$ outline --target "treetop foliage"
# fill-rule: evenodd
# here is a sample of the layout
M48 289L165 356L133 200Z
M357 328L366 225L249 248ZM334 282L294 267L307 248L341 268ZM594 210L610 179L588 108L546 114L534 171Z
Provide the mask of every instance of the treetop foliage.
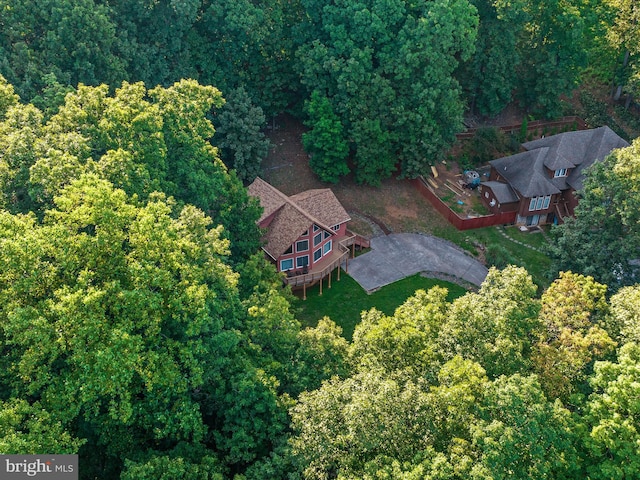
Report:
M637 331L638 321L628 313L635 296L618 297L610 306L604 295L606 288L589 277L568 273L562 275L541 298L536 298L534 285L524 270L510 267L502 271L492 269L479 292L465 295L448 304L440 288L418 292L388 317L375 310L364 313L349 347L352 369L348 377L334 377L318 389L301 394L291 412L293 432L291 445L303 468L304 479L342 478L579 478L589 475L599 478L624 478L630 471L624 456L639 453L631 444L639 426L626 409L638 407L631 387L623 392L615 389L621 384L639 380L633 340L617 343L616 325L623 323ZM623 436L613 441L614 430ZM616 425L612 431L604 425ZM609 460L599 463L605 454Z
M146 199L155 191L161 191L183 203L189 203L202 209L218 223L225 226L224 236L230 240L234 256L247 257L258 247L259 232L255 224L258 214L257 202L249 198L239 179L225 167L210 142L215 130L207 115L213 107L222 107L223 101L220 91L210 86L204 86L193 80L183 80L167 88L159 87L149 90L141 83L130 84L126 82L111 95L107 84L96 87L82 85L66 95L56 114L45 120L41 112L32 105L17 102L8 85L3 88L6 107L0 135L7 148L0 158L0 188L4 207L16 212L36 211L41 213L52 204L54 196L74 179L89 173L97 175L141 199Z
M330 317L302 329L278 274L259 252L258 206L241 184L257 175L268 146L262 129L267 117L286 111L296 114L309 128L303 139L314 170L323 181L335 182L352 170L358 181L373 184L395 172L412 178L436 161L460 129L464 108L489 116L517 98L529 112L547 116L560 113L559 95L571 91L587 58L606 57L601 73L629 98L637 91L637 5L627 0L551 1L424 0L146 1L0 0L0 379L0 453L79 453L82 478L129 479L428 479L633 478L639 469L640 291L637 286L639 142L589 169L576 218L553 230L556 280L542 293L522 268L491 269L481 288L449 303L444 288L416 292L390 316L374 309L364 312L350 343Z
M572 91L589 59L593 70L606 70L599 76L614 80L630 96L637 90L634 33L635 3L628 0L558 1L421 0L417 2L357 0L298 0L253 2L232 0L98 2L94 0L49 0L45 2L2 0L0 6L4 16L0 29L0 72L26 101L33 102L49 117L62 102L68 85L120 85L123 81L167 88L184 78L195 78L203 85L216 85L228 99L243 91L247 97L230 103L218 127L227 133L219 137L225 161L236 168L241 179L250 179L264 154L264 140L254 129L264 127L265 117L291 111L310 126L308 149L320 177L331 182L347 173L346 158L359 181L374 184L398 170L405 176L416 177L437 161L461 128L464 108L485 115L495 115L515 99L531 114L550 117L562 114L559 97ZM314 91L331 107L304 112L304 105L315 104Z
M587 171L583 189L579 193L580 199L575 218L569 218L565 223L554 228L552 232L554 240L551 244L550 254L554 262L554 273L560 270L569 270L591 276L615 291L623 286L632 285L637 282L638 269L637 260L640 249L639 213L640 199L640 179L637 174L640 163L640 144L636 139L629 148L616 150L603 161L595 164Z

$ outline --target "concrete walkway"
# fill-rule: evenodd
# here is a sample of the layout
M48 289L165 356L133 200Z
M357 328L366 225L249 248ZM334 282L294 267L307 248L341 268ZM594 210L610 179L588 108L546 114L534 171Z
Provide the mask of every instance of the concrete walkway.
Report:
M436 272L453 276L479 286L485 278L487 273L487 268L478 261L449 242L435 237L419 234L402 233L376 237L371 240L371 251L348 261L348 272L368 293L383 286L420 272Z

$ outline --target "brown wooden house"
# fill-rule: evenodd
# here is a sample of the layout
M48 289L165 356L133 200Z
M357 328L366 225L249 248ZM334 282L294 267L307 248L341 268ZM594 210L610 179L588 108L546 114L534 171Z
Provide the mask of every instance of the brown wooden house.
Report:
M248 188L249 194L259 199L263 212L258 222L259 226L265 231L263 239L263 250L274 263L279 272L287 272L289 276L305 275L312 271L322 269L344 253L344 248L340 248L340 244L347 236L346 224L351 218L330 189L316 189L303 192L289 197L262 179L258 177Z
M578 200L574 192L582 189L585 169L609 155L615 149L627 147L630 145L607 126L592 129L568 132L528 142L522 145L525 151L511 156L490 161L491 169L489 180L480 184L481 197L486 206L494 213L517 212L516 224L529 226L543 224L560 223L564 217L573 216Z

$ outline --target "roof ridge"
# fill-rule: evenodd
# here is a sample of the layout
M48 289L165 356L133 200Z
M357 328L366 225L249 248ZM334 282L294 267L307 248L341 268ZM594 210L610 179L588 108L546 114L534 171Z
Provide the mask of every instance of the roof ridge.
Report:
M256 176L256 180L260 179L259 180L267 185L288 204L297 210L301 214L320 226L325 230L335 236L335 232L330 227L321 222L314 216L300 206L293 200L278 189L272 185L261 178ZM282 205L275 211L280 211L284 205ZM330 190L329 188L324 190Z

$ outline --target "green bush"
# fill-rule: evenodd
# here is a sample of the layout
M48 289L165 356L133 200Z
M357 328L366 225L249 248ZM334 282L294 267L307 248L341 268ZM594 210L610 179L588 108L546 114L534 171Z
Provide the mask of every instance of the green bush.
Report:
M465 147L465 150L459 164L462 170L471 169L484 164L491 160L504 156L505 152L509 151L510 143L508 137L499 129L495 127L483 127L477 129L475 134Z
M499 269L502 269L509 265L514 265L516 264L515 260L509 252L505 247L499 244L489 244L486 249L485 254L485 258L486 262L489 266L493 266Z
M601 126L608 126L620 136L626 140L630 139L628 134L623 129L608 112L606 103L599 101L588 91L582 91L580 94L580 99L583 109L583 118L588 125L593 128Z

